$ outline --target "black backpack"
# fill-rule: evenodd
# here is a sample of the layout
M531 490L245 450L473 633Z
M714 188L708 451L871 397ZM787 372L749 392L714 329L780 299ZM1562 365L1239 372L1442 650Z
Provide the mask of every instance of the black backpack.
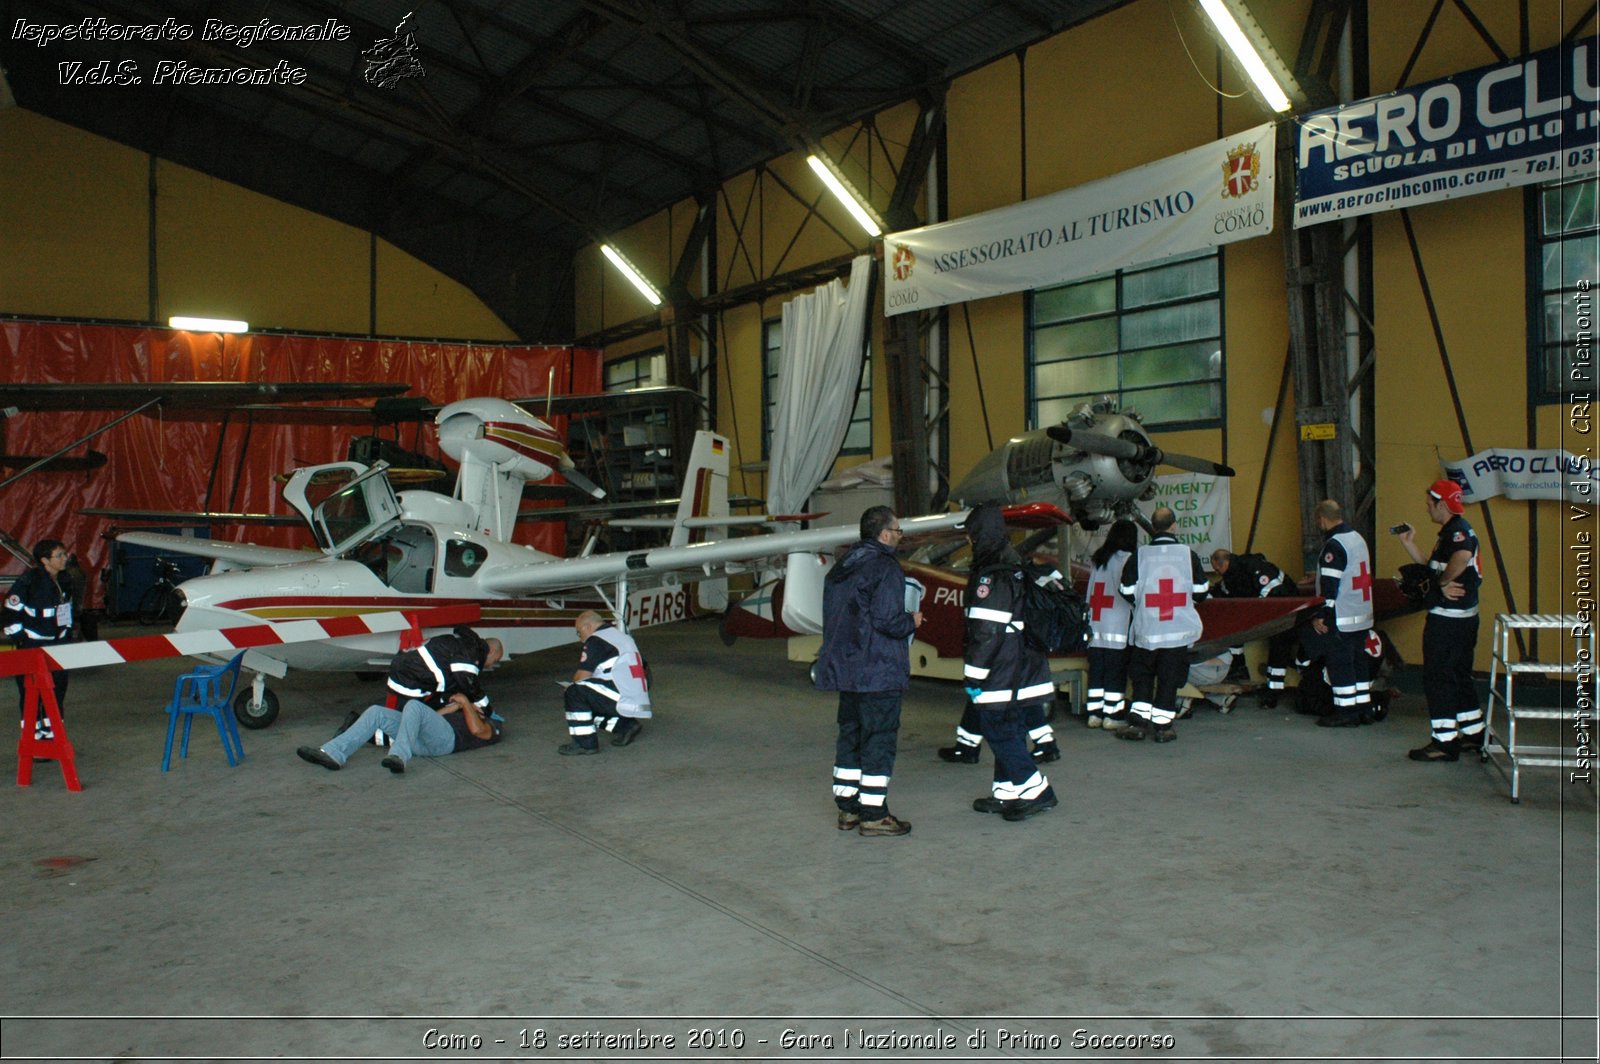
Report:
M1025 566L1021 609L1025 639L1033 648L1049 653L1069 653L1084 649L1089 642L1090 628L1086 605L1076 590L1049 572Z

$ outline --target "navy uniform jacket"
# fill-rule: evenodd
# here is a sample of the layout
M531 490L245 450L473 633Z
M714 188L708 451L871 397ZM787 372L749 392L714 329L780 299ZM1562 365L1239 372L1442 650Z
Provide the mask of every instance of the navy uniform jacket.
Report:
M456 693L461 693L481 709L488 708L489 698L480 685L479 647L471 647L460 637L449 633L431 638L417 649L399 652L392 661L388 677L388 687L403 699L417 699L436 709L441 707Z
M1266 597L1285 597L1298 595L1298 591L1293 581L1289 580L1280 568L1258 554L1235 555L1214 591L1219 597L1245 598Z
M69 642L72 628L70 593L57 584L44 569L35 567L18 577L5 601L3 615L3 634L18 648L49 646Z
M1452 555L1465 549L1471 553L1471 561L1455 579L1466 589L1466 595L1456 600L1441 600L1428 611L1432 615L1461 618L1477 616L1479 612L1479 588L1482 582L1478 540L1470 524L1460 515L1454 515L1440 529L1434 550L1427 563L1436 579L1442 577Z
M1029 645L1024 630L1022 581L1029 578L1020 566L998 565L973 572L964 594L965 618L964 683L981 691L973 700L979 707L992 709L1053 696L1047 654Z
M816 685L819 689L862 693L901 692L909 685L909 637L917 630L912 615L906 612L905 577L892 549L875 540L860 541L828 573L824 583L824 636L816 667Z

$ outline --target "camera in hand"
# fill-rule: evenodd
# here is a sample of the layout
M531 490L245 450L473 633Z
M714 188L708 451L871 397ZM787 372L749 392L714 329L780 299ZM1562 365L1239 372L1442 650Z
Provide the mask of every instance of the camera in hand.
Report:
M1398 535L1406 532L1411 531L1411 526L1406 523L1402 523L1389 527L1390 534Z

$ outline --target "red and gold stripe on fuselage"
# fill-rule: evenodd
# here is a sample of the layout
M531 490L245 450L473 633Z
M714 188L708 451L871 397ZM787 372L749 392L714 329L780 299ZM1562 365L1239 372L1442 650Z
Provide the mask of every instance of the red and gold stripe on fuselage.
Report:
M505 599L497 598L451 598L436 596L351 597L347 596L267 596L235 599L211 604L214 609L230 611L265 622L322 619L371 613L428 609L458 605L477 605L482 619L475 627L486 629L520 629L571 628L580 612L591 609L610 617L610 606L595 594L578 594L556 598ZM689 585L638 588L629 595L626 622L629 628L644 627L687 619L701 613Z
M546 462L558 467L568 458L567 451L554 429L540 422L535 426L516 422L491 422L484 422L483 433L484 438L493 440L529 459Z

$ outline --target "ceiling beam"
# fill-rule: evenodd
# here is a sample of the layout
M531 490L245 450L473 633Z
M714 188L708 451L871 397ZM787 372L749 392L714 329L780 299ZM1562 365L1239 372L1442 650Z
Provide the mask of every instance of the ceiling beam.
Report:
M690 39L681 22L664 17L658 9L641 6L631 0L583 0L584 6L621 25L631 27L642 36L657 39L689 65L694 73L753 116L769 131L783 151L802 150L814 137L805 115L775 101L765 92L730 67L734 64Z

